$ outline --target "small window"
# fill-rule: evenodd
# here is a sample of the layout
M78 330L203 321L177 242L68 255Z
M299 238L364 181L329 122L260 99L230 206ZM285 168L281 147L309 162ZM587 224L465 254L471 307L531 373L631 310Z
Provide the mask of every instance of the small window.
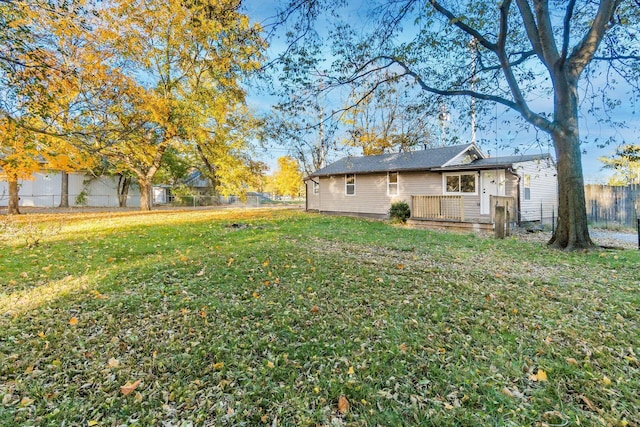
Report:
M312 181L313 185L313 194L319 194L319 182Z
M455 174L445 175L445 182L444 182L446 194L476 194L477 182L477 177L475 173L469 174Z
M345 194L348 195L355 195L355 174L346 174L345 177Z
M388 184L388 195L391 196L397 196L398 194L398 173L396 172L388 172L387 182Z
M523 181L524 191L524 200L531 200L531 177L529 174L525 174L524 177Z

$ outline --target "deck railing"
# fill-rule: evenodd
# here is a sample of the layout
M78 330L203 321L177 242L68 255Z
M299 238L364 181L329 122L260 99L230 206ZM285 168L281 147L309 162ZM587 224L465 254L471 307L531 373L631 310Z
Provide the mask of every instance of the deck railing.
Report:
M412 217L423 219L438 219L449 220L464 221L464 200L462 196L433 196L420 195L416 196L412 196Z

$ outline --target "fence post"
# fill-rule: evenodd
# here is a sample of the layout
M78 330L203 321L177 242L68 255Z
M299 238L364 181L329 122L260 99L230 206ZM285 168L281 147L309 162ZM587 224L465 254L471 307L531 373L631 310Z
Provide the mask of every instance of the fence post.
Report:
M495 228L494 232L495 234L495 238L499 239L503 239L505 236L505 206L495 206Z

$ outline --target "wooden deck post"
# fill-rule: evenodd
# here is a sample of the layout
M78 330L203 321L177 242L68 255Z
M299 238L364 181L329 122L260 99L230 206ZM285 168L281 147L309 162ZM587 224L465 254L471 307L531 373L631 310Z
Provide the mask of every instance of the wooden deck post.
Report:
M495 238L499 239L503 239L505 236L505 206L495 206L495 228L494 232L495 234Z

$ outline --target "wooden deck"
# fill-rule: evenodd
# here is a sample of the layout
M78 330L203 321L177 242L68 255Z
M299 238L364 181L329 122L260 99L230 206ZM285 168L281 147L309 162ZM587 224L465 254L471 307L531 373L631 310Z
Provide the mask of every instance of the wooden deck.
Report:
M456 220L446 220L415 218L410 218L406 224L412 227L419 228L442 230L478 231L486 231L490 232L494 230L494 224L488 221L490 219L468 219L464 221Z

